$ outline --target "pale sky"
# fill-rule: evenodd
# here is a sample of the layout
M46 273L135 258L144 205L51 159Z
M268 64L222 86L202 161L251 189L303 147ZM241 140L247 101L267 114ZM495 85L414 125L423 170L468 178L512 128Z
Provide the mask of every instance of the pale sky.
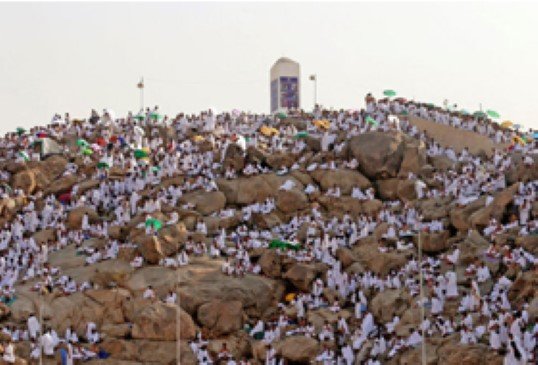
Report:
M313 102L313 86L307 75L318 74L318 101L326 107L361 108L367 91L379 97L383 89L395 89L400 96L441 104L445 98L470 111L478 110L480 104L501 114L502 120L510 119L527 127L538 128L536 112L538 95L538 5L534 3L452 3L393 3L60 3L0 3L0 106L2 113L0 132L48 123L54 113L70 112L73 117L87 117L91 108L114 110L117 115L138 110L139 96L136 84L142 74L146 81L146 105L158 105L165 114L174 115L178 112L198 112L212 107L218 111L237 109L268 113L269 109L269 68L280 56L287 56L301 63L302 83L302 108L311 109Z

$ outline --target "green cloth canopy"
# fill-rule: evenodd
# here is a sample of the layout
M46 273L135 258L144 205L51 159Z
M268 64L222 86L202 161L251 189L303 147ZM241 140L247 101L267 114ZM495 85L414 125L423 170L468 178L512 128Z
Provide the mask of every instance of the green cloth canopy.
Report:
M473 113L473 116L479 118L485 118L487 116L486 113L485 113L481 111L477 111Z
M153 111L150 115L150 118L154 120L158 120L163 119L163 116L161 114L154 112Z
M367 116L365 119L366 123L371 124L375 126L379 125L379 124L375 119L370 116Z
M86 140L82 139L77 139L76 144L77 146L82 147L88 147L90 144Z
M487 110L487 115L493 118L500 118L500 116L496 111L492 110Z
M149 157L149 155L147 151L140 149L138 149L134 151L134 154L135 158L139 159L142 158Z
M270 248L275 249L279 248L284 249L290 249L296 251L300 249L300 245L298 244L292 244L292 243L276 239L275 239L270 242L269 247Z
M390 97L396 96L397 93L393 90L387 89L388 90L384 90L383 93L385 96Z
M308 132L304 131L302 131L295 134L294 138L298 139L301 138L305 138L309 136Z
M110 166L107 162L101 161L97 164L97 168L100 169L106 169L110 168Z
M29 161L30 158L29 158L28 154L24 151L20 151L19 150L18 155L24 159L24 161Z
M152 218L148 218L145 222L145 226L147 227L151 227L158 231L159 230L163 227L163 225L162 221L159 220L151 217Z

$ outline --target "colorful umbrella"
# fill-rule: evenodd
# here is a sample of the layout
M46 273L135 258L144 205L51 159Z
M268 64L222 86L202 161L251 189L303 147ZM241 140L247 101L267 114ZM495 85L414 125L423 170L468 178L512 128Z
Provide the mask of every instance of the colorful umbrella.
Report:
M152 172L157 172L161 170L161 167L159 166L153 166L151 169Z
M155 112L153 112L150 114L150 118L154 120L159 120L163 118L164 117L160 114Z
M18 155L23 158L24 161L29 161L30 159L28 155L25 151L20 151L19 150Z
M300 245L298 244L293 244L289 242L284 241L275 239L270 242L269 247L274 249L277 248L286 249L290 249L296 251L300 249Z
M76 142L76 145L80 147L87 147L89 146L89 142L85 141L87 140L82 139L78 139Z
M134 119L136 119L140 121L144 120L145 119L145 115L140 113L136 115L135 114Z
M267 125L263 125L260 129L260 132L265 136L270 137L268 136L278 135L279 133L279 132L276 128L265 126Z
M313 123L313 125L320 129L329 129L330 127L330 121L328 120L315 120Z
M513 122L506 120L508 121L505 121L500 124L501 126L501 127L505 128L509 128L513 126Z
M294 137L295 139L304 138L308 137L309 136L308 132L302 131L303 132L298 132Z
M283 119L287 118L287 114L286 114L282 112L278 113L276 115L279 119Z
M138 149L134 151L134 154L135 158L139 159L149 157L149 152L147 150L143 149Z
M365 119L366 123L370 124L374 126L378 126L379 124L375 119L370 116L367 116Z
M524 141L521 137L517 136L514 136L513 138L513 142L516 143L517 143L523 146L526 145L525 139Z
M47 138L48 136L48 134L44 132L38 132L36 135L37 138Z
M396 92L393 90L388 89L383 91L383 94L388 97L392 97L396 96Z
M100 161L99 163L98 161L97 168L100 169L106 169L110 168L109 164L108 163L104 161Z
M155 218L149 217L145 222L145 226L147 227L151 227L158 231L159 230L161 229L163 225L162 221L159 220Z
M87 155L85 156L89 156L93 154L93 153L92 149L88 148L86 148L82 150L82 154Z
M495 118L500 118L500 115L495 111L491 110L487 110L487 115L491 117L497 119Z
M19 135L21 135L25 133L27 131L23 128L21 127L17 127L19 128L16 128L16 133Z
M487 116L486 113L485 113L481 111L477 111L473 113L473 116L479 118L485 118Z

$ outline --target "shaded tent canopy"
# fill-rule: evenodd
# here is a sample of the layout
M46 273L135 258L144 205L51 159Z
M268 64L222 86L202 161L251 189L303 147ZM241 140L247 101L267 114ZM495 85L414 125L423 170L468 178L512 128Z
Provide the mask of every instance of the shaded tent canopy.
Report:
M40 153L42 157L55 154L63 154L63 147L54 140L50 138L46 137L45 138L41 138L33 142L33 147L34 151Z

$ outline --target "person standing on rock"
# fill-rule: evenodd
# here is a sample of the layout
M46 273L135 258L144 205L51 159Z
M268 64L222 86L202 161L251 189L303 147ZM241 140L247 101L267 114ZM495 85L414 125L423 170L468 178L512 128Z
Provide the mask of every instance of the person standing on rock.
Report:
M36 339L40 329L40 326L39 322L34 313L30 313L30 314L27 320L28 333L29 333L31 339L34 340Z

